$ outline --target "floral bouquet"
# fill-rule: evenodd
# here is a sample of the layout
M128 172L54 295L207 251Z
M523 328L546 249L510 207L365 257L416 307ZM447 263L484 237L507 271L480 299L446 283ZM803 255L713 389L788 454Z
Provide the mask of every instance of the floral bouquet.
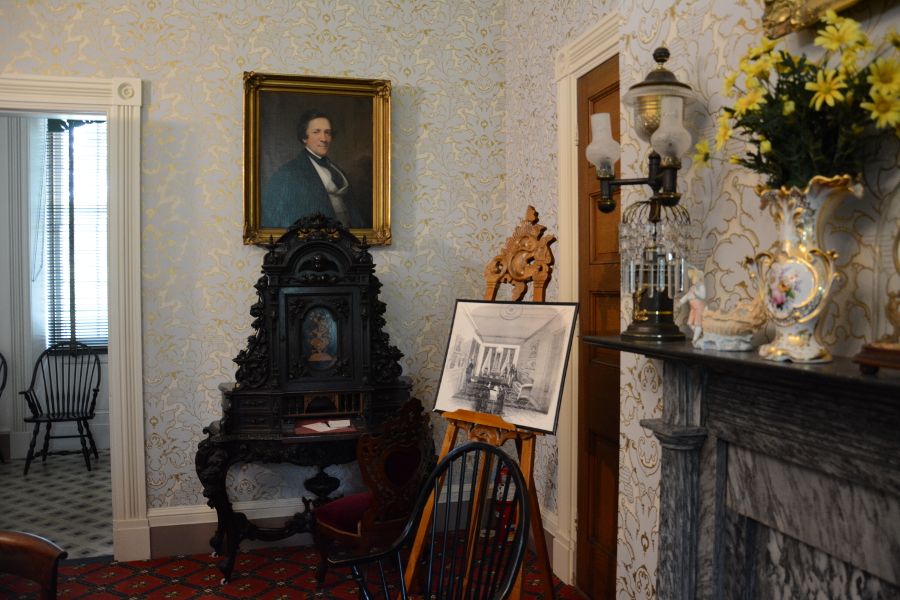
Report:
M766 177L766 184L771 188L796 186L802 190L814 176L860 175L865 159L863 149L876 137L886 134L900 136L900 36L892 31L876 49L854 19L840 17L830 9L822 18L823 25L813 43L826 51L817 62L778 49L778 42L764 38L741 59L739 70L728 75L724 83L724 95L735 99L733 106L724 108L718 123L715 148L720 151L731 137L748 141L746 153L731 156L730 162L742 165ZM695 159L707 163L710 156L709 141L703 140L697 145Z

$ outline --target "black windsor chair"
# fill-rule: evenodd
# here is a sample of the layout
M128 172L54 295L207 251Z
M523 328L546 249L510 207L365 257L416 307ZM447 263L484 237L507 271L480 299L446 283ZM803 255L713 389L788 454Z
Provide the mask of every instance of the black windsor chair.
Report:
M89 424L95 415L95 406L101 378L99 352L79 342L60 342L43 351L36 361L29 389L22 393L25 397L30 413L24 420L35 425L26 458L23 474L27 475L30 465L36 454L35 447L42 425L46 425L43 446L39 453L44 463L48 454L66 454L71 452L64 450L50 452L49 447L50 439L79 438L87 470L91 470L90 454L99 457ZM52 425L66 422L75 422L78 434L55 435L51 433Z
M363 556L329 561L335 567L350 567L364 599L372 599L378 594L386 599L417 597L441 599L503 599L509 595L523 560L529 528L530 506L524 479L517 463L499 448L482 442L471 442L456 448L443 458L429 476L418 496L414 510L398 539L386 550ZM424 543L415 577L408 589L406 559L409 547L417 543ZM422 518L431 520L425 540L414 540ZM428 514L425 508L432 493L435 499Z

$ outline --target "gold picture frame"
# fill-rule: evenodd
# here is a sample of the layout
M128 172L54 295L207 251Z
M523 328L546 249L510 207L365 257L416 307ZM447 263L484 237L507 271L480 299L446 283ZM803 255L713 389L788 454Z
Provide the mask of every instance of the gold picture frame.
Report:
M817 23L826 10L831 9L838 11L848 8L860 2L862 0L764 0L763 25L767 36L773 40L795 31L809 27Z
M297 218L317 212L349 222L350 231L374 246L391 244L390 178L391 84L390 80L340 78L244 72L244 224L243 239L245 244L264 244L280 237ZM309 124L321 124L328 129L328 142L317 164L305 149L305 139L311 139ZM327 181L341 181L339 186L332 185L330 196L325 187ZM326 170L334 176L315 177Z

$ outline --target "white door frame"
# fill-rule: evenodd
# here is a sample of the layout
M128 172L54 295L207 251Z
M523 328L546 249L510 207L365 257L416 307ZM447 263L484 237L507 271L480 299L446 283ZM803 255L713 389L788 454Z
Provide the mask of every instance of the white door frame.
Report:
M75 113L103 113L107 116L108 136L108 220L109 382L114 554L118 561L150 558L150 536L147 515L142 374L142 342L140 262L140 180L141 80L132 78L103 79L22 75L2 75L0 79L0 110L11 111Z
M610 14L600 20L595 26L561 49L556 58L559 175L558 188L558 228L560 241L558 255L559 292L561 301L577 301L579 296L578 279L578 161L577 82L580 77L619 52L621 17L617 14ZM579 358L578 343L573 346L563 402L563 407L569 407L561 421L559 436L558 505L559 533L569 536L554 546L554 569L565 582L573 582L576 562L577 516L578 430L577 415ZM555 555L557 551L564 551L565 557Z

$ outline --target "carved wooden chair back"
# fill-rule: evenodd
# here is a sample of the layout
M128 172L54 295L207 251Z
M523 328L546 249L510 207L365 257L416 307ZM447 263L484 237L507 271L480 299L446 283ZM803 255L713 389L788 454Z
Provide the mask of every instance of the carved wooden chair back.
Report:
M101 379L101 370L98 350L77 342L60 342L45 350L37 359L29 388L23 392L30 412L23 421L35 424L26 458L23 474L27 475L30 465L36 454L35 447L42 424L45 428L43 447L37 452L45 463L47 455L66 453L65 450L50 452L49 447L50 439L78 438L87 469L91 470L90 454L99 457L89 424L95 415L95 407ZM51 434L53 425L73 421L77 428L77 434Z
M532 297L534 302L544 302L546 289L550 280L552 265L554 260L550 245L557 239L552 235L544 236L546 226L538 224L538 215L534 207L529 205L525 217L506 241L500 253L489 261L485 268L484 275L486 283L485 300L495 301L500 284L506 283L513 286L512 300L517 301L522 300L528 288L528 283L533 283Z
M345 496L316 508L314 512L315 523L313 529L314 539L321 555L316 577L322 582L327 570L327 558L333 543L349 546L356 552L365 552L379 545L383 546L393 541L402 529L413 509L414 503L423 483L437 462L429 414L424 412L420 400L413 398L403 405L395 417L386 421L380 433L363 435L357 443L357 460L366 491Z
M45 600L51 600L57 598L58 563L67 557L67 552L51 541L33 534L17 531L0 531L0 572L6 573L32 581L38 584L40 588L40 599Z
M386 550L359 557L330 561L334 566L350 566L363 598L407 598L411 592L424 598L500 599L508 596L522 564L527 540L531 506L523 475L517 463L498 447L482 442L471 442L455 448L441 460L416 498L415 509L397 540ZM417 562L419 575L407 589L404 556L419 527L427 518L429 522L426 545ZM428 503L431 494L440 501Z

